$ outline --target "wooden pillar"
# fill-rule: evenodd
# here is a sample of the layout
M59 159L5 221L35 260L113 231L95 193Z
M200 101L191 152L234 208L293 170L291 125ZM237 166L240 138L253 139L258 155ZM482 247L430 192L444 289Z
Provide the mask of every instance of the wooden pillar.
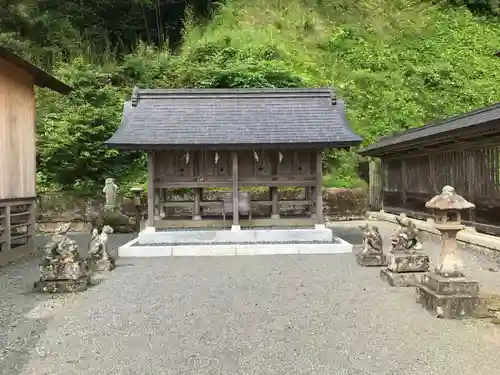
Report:
M193 213L192 220L202 220L201 213L202 188L194 188L193 191L194 196L194 200ZM201 151L195 151L192 153L193 161L193 173L196 179L199 180L201 176L200 177L200 173Z
M433 154L429 154L428 156L429 172L429 181L428 181L430 188L428 192L431 196L439 193L436 180L436 174L437 172L435 164L435 158Z
M7 203L4 210L5 214L4 222L5 224L4 232L5 238L5 247L6 251L10 251L11 247L11 207L9 203Z
M35 206L36 201L34 199L29 206L28 211L29 209L27 232L28 230L27 245L31 248L35 249L36 222L36 204Z
M155 172L154 155L154 151L149 151L148 154L148 201L148 227L155 227L154 223L155 209Z
M468 151L464 154L467 159L465 164L467 172L467 183L468 181L467 189L468 191L467 198L470 202L475 203L476 199L475 195L476 183L476 155L478 154L472 151ZM475 208L471 208L473 209L469 209L469 220L475 229L476 223L476 213ZM498 158L498 155L495 157Z
M310 217L314 219L318 218L317 217L316 212L315 206L316 208L316 200L317 202L316 193L317 191L316 186L314 186L309 188L309 192L312 204L311 204L309 208L310 212Z
M232 185L233 207L233 225L236 230L239 226L239 187L238 164L238 155L237 151L232 151Z
M317 224L324 224L323 211L323 197L322 193L323 179L322 151L323 150L318 150L316 156L316 213L316 218Z
M270 187L270 192L272 203L271 218L274 219L278 219L280 218L279 205L279 199L278 188L276 187Z
M387 162L385 160L384 162L384 157L380 158L381 184L381 207L380 211L384 212L385 198L386 185L388 182Z
M380 160L373 159L369 163L369 203L370 209L378 211L382 209L383 192L383 182L382 184L383 177L383 173L381 168L381 164Z
M202 189L200 188L195 188L194 190L193 188L194 197L194 201L193 214L192 219L195 220L202 220L201 213L201 203Z
M407 174L406 163L405 159L401 159L401 183L402 185L401 190L401 195L402 205L404 206L406 205L407 195Z
M272 202L271 209L271 219L280 219L279 204L279 200L278 187L274 186L269 188L270 194L270 198ZM273 177L277 177L279 169L279 151L274 151L276 152L271 153L271 174Z

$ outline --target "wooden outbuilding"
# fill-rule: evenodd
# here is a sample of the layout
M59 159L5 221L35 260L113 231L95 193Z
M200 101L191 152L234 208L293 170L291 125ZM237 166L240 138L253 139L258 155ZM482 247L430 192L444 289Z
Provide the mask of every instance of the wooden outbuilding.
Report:
M36 134L35 130L36 108L34 86L49 88L62 94L67 94L71 91L70 87L25 60L0 46L0 251L1 259L9 259L22 252L22 249L11 250L17 245L28 244L28 248L32 247L35 230L36 169Z
M456 116L397 134L381 138L378 142L359 150L360 155L377 158L371 162L370 203L372 209L383 209L388 212L398 213L402 212L415 217L426 217L429 213L425 208L425 202L440 192L443 186L450 185L454 187L457 193L476 205L476 209L471 211L466 217L466 224L476 227L480 231L496 234L500 234L500 218L497 213L500 208L500 103L492 106Z
M362 139L349 128L345 115L343 102L337 99L331 89L305 89L301 88L275 89L142 89L135 88L131 101L125 103L123 120L118 130L106 143L116 148L148 151L148 222L155 227L169 227L160 214L165 207L191 207L192 219L203 220L202 207L214 207L232 216L232 226L240 226L240 214L250 212L253 205L270 207L270 217L276 222L280 222L280 205L290 203L278 199L278 187L300 187L308 191L304 199L293 203L312 208L313 215L305 220L310 223L324 224L322 196L321 192L323 176L322 151L327 148L346 148L359 144ZM192 201L167 201L166 189L187 188L193 189L194 195ZM239 191L243 187L257 187L269 187L269 196L268 200L248 201L248 195ZM228 199L204 201L202 190L209 188L229 188Z

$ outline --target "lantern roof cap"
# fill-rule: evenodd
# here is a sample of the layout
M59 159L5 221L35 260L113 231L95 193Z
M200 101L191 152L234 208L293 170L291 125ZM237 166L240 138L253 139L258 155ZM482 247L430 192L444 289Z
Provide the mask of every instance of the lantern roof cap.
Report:
M475 208L475 205L464 198L455 192L455 189L451 186L447 185L443 187L443 188L441 193L435 196L427 202L425 206L432 209L445 211L446 210L463 210L468 209Z

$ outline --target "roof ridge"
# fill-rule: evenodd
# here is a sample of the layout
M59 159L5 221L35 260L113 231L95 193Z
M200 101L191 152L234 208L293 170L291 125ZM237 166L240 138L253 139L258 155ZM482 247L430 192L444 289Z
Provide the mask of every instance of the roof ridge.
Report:
M16 54L2 46L0 46L0 60L4 60L9 63L26 72L34 78L34 84L43 88L45 87L65 95L70 93L73 89L65 83L47 72L46 72L26 59Z
M234 88L230 89L224 88L209 89L201 88L162 89L142 89L134 87L131 100L134 107L137 106L141 99L184 99L193 98L202 99L225 98L260 98L264 97L271 98L282 98L311 97L329 97L334 105L336 102L336 94L334 88Z
M408 129L402 132L398 132L394 134L387 135L380 138L379 141L389 139L393 137L397 137L401 135L408 134L432 127L438 127L447 123L471 116L486 112L500 108L500 101L498 103L488 106L473 110L469 112L465 112L453 115L448 117L444 117L425 124L421 126Z

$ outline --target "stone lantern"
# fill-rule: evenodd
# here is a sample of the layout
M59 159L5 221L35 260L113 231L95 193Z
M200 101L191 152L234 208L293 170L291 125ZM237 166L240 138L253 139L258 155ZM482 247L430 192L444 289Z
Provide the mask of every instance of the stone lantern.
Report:
M134 192L134 206L136 206L136 207L141 205L141 194L143 190L143 188L141 187L134 187L130 189L133 194Z
M479 283L465 277L463 263L458 252L457 233L466 227L462 225L460 211L473 208L476 206L456 193L452 186L444 186L440 194L434 197L426 203L426 207L432 209L435 215L435 227L441 234L442 239L439 259L433 271L422 277L421 284L417 286L417 301L429 310L435 313L438 317L451 318L457 318L469 316L480 302L479 294Z

